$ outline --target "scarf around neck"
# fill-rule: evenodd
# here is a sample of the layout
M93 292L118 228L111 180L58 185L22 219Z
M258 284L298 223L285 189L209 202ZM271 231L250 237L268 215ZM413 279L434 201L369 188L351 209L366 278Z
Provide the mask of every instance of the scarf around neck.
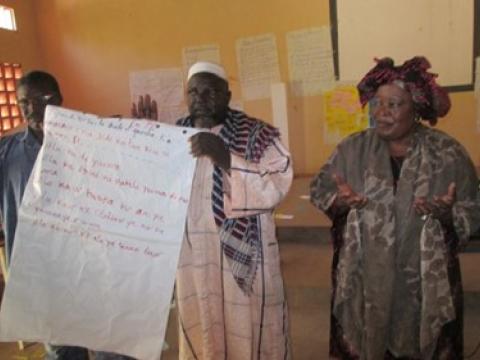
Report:
M252 293L253 284L259 259L263 256L261 242L261 231L259 215L254 215L235 218L227 218L224 212L223 189L223 171L214 164L212 196L212 206L215 222L219 230L222 249L231 268L233 276L237 284L247 296ZM219 134L230 152L254 163L258 163L262 157L267 147L271 145L279 135L279 130L259 120L249 117L243 112L229 109L223 126ZM189 116L177 121L177 125L190 127L194 126L193 119Z

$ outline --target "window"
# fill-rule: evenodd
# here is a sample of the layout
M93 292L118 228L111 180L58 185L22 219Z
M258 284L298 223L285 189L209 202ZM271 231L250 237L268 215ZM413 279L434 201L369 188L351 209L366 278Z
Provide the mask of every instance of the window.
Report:
M0 6L0 28L7 29L7 30L16 31L16 23L15 19L14 10L11 8L4 6Z
M7 131L17 126L23 122L17 103L16 92L16 82L22 75L21 64L0 63L0 135L4 134Z

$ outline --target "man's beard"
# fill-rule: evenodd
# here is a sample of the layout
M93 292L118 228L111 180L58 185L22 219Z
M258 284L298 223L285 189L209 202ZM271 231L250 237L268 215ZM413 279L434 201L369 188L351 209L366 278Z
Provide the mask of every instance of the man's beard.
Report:
M219 124L220 122L216 119L214 117L206 116L197 116L193 118L195 127L202 128L211 128Z

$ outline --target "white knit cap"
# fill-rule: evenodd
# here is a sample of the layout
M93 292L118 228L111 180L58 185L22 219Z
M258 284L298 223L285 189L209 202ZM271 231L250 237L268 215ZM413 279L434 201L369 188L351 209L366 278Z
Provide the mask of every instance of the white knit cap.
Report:
M187 81L194 75L198 73L210 73L215 75L227 81L227 76L225 71L223 67L217 64L208 62L204 62L200 61L202 62L197 62L190 67L188 73L187 77Z

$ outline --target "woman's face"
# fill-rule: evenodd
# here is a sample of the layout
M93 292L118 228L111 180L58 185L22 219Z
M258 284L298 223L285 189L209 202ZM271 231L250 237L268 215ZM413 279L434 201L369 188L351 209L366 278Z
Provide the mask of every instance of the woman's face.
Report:
M399 86L393 83L380 86L375 95L370 101L370 113L374 120L376 132L380 137L388 141L402 140L410 135L415 125L415 115L414 104L410 94Z

